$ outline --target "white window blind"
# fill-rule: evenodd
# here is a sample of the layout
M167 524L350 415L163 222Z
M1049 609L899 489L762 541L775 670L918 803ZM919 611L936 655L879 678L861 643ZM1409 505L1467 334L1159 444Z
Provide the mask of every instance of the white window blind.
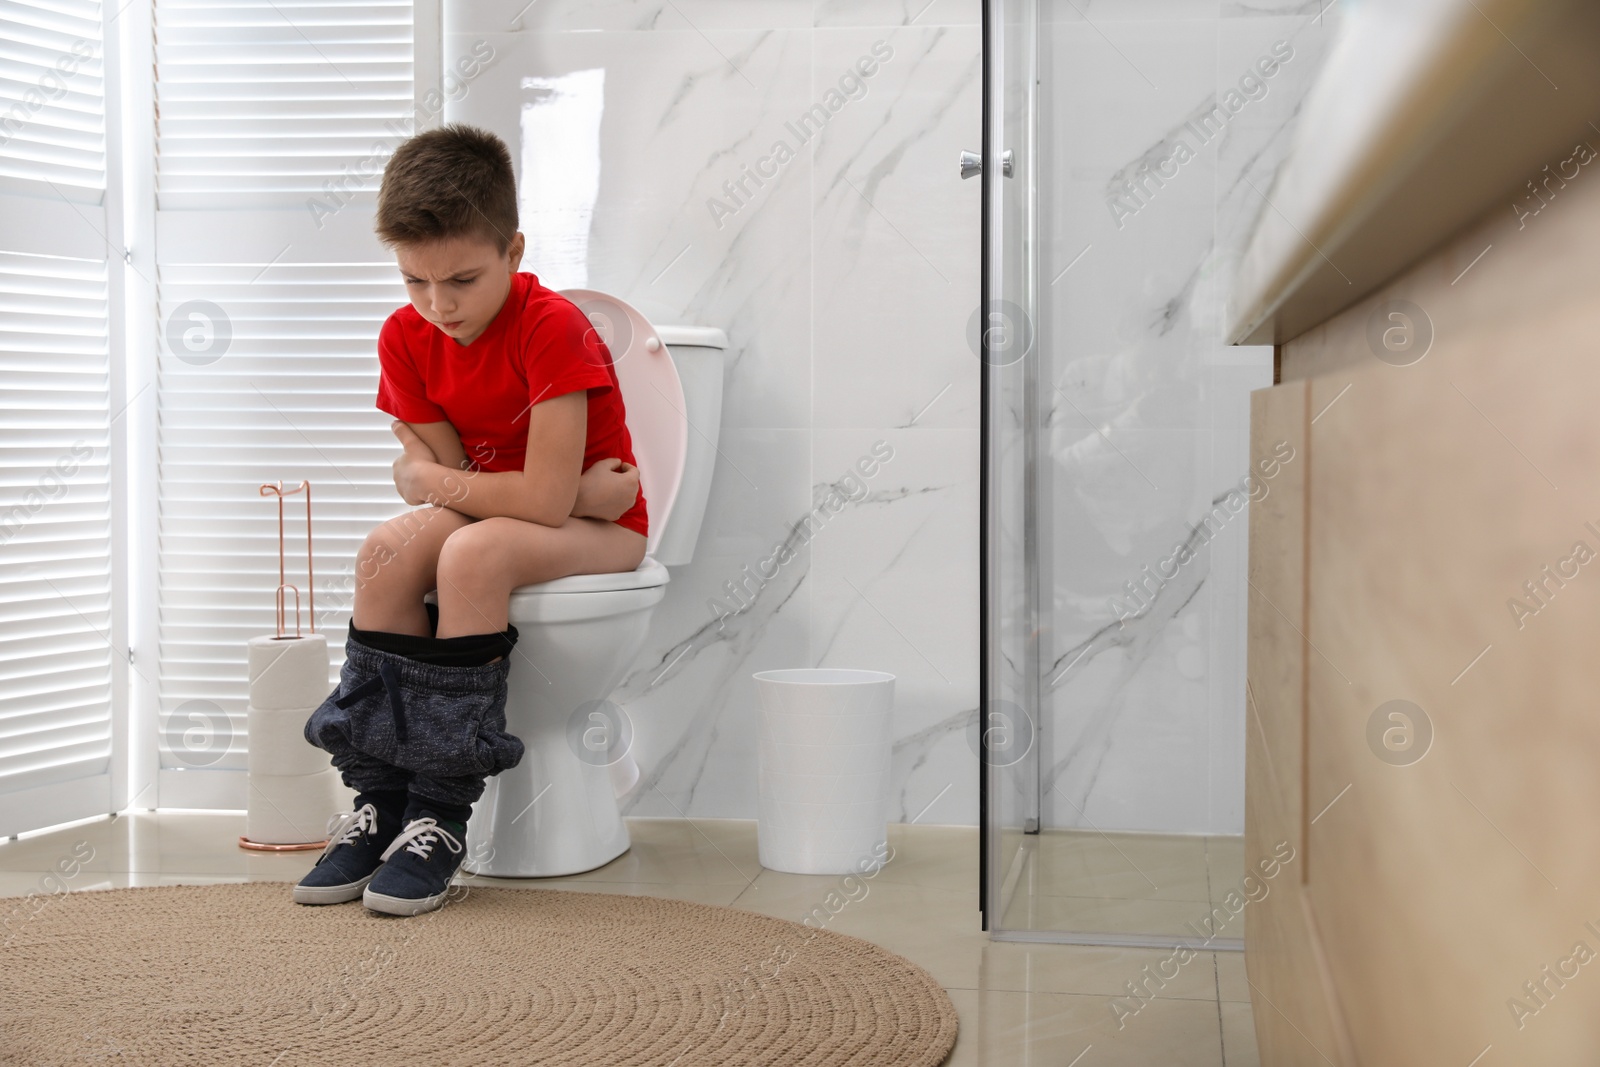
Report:
M163 350L159 380L159 526L160 674L163 768L243 772L246 765L247 643L251 637L276 632L274 592L279 582L276 498L261 496L260 485L312 483L315 584L306 584L304 493L285 499L285 579L300 589L304 631L314 595L318 631L326 633L334 666L342 662L345 631L353 604L354 558L370 528L407 508L394 492L391 466L397 447L385 416L373 408L377 371L374 340L382 321L404 298L392 263L280 263L265 270L265 263L165 263L161 271L161 321L184 320L200 345L231 333L217 361L198 364ZM198 313L188 320L178 308L202 300L226 315L221 331ZM293 633L294 599L286 593L286 624ZM184 802L165 806L200 806L204 797L181 793ZM243 801L243 782L220 782L215 789L235 788Z
M108 389L105 262L0 252L0 381L8 407L0 438L0 638L4 651L0 672L0 804L8 808L0 829L14 832L64 820L43 801L70 785L104 794L111 755L111 521L108 476ZM108 812L104 796L82 814Z
M355 556L362 540L378 523L408 509L393 488L391 465L398 448L386 415L373 408L378 374L375 339L384 319L407 300L393 259L370 232L383 157L373 160L375 142L392 149L413 131L412 11L410 2L230 3L155 0L158 316L163 332L159 372L158 575L162 806L241 807L246 805L247 641L276 631L274 595L278 582L277 501L260 493L261 484L313 485L316 629L328 638L335 684L353 601ZM303 493L285 499L286 580L301 588L302 620L308 607Z
M95 0L0 0L0 377L5 416L0 422L0 835L110 811L113 701L112 516L109 481L109 351L105 192L104 96L100 70L101 8Z
M157 0L155 11L158 103L158 206L162 209L231 208L292 208L310 215L308 197L334 205L351 192L373 194L377 177L362 171L376 140L394 142L413 100L412 4L380 0L329 3L307 0L229 3Z
M106 186L101 15L100 0L0 0L0 147L0 191L39 195L56 191L69 198L100 204Z

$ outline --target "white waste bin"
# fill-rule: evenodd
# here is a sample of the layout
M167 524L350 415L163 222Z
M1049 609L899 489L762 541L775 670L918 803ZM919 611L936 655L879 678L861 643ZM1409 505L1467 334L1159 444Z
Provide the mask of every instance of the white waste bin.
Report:
M754 674L761 706L758 763L758 857L763 867L777 871L804 874L848 874L879 867L887 835L890 782L894 675L879 671L819 668L764 671Z

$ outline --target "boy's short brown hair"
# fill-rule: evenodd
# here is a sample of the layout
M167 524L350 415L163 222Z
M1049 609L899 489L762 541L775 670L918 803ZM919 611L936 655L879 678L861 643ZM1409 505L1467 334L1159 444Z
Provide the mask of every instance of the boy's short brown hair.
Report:
M381 241L389 247L463 236L481 238L492 242L503 255L518 227L517 190L510 151L503 140L491 132L465 124L453 123L412 136L400 145L385 166L378 196L375 229Z

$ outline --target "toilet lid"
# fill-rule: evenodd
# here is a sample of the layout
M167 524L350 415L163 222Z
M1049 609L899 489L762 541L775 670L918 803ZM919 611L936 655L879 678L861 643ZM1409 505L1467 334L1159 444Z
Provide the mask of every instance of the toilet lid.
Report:
M573 288L558 291L585 313L610 352L626 411L626 422L648 514L647 554L656 550L677 497L686 464L688 440L687 404L674 360L653 325L638 310L619 298L596 290Z
M545 582L521 586L511 592L513 597L548 594L561 594L641 589L665 585L670 579L668 568L647 555L633 571L592 574L575 574Z

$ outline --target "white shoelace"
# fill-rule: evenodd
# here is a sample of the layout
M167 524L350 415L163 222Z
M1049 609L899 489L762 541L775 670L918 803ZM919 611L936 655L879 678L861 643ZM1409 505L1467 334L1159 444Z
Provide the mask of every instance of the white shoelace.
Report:
M367 803L360 808L350 812L338 813L331 817L327 825L328 841L319 859L325 857L338 846L353 842L360 833L372 833L377 827L377 811L374 805Z
M450 850L458 853L463 851L463 846L449 831L438 825L435 819L431 816L411 821L388 847L380 858L386 860L401 847L425 859L429 858L434 845L442 838Z

